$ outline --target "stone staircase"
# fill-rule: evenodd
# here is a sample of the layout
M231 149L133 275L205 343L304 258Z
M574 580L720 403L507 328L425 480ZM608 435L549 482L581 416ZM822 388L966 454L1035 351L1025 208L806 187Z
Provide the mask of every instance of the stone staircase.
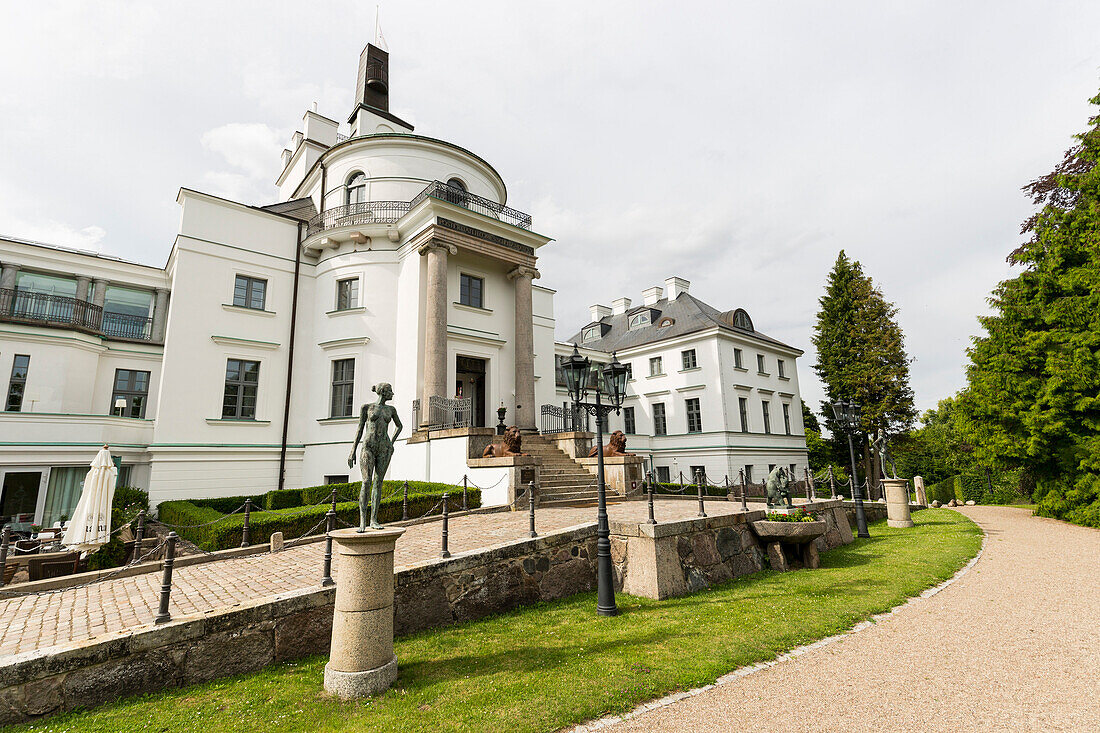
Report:
M595 502L597 498L596 477L596 468L585 466L571 458L553 442L540 435L523 435L522 451L542 459L540 474L539 505L570 504Z

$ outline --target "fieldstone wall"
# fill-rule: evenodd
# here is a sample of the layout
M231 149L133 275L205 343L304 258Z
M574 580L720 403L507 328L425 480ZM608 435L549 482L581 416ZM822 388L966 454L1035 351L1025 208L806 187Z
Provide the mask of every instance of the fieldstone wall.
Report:
M93 706L126 695L139 694L258 670L269 664L329 652L335 588L311 588L291 592L225 609L188 617L103 640L80 642L11 656L0 668L0 725L7 725L77 708ZM421 563L395 572L394 634L405 635L428 628L477 619L528 604L562 598L595 587L595 524L570 528L546 536L502 544L480 552Z
M749 523L767 517L763 509L748 512L690 519L653 525L611 522L612 557L615 569L617 587L624 592L658 600L688 594L727 580L766 569L771 565L766 549L751 530ZM838 499L799 505L827 525L826 533L814 541L818 550L823 551L851 542L853 537Z

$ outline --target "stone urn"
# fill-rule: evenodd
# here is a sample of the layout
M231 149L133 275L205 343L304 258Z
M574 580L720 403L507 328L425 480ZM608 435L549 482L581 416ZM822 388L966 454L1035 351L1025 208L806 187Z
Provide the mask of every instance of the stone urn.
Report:
M801 568L817 568L820 564L819 554L814 540L826 533L827 525L825 521L819 520L808 522L790 522L763 520L751 522L751 529L766 546L770 564L773 570L786 571Z

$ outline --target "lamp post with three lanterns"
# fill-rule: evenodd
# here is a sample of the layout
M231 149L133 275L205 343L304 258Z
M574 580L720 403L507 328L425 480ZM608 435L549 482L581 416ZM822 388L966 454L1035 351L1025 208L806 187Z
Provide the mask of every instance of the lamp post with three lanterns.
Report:
M603 446L603 421L611 411L619 414L625 395L628 371L626 366L620 363L613 352L611 363L600 369L598 364L594 375L590 359L580 354L575 343L574 350L563 366L565 382L577 413L582 409L596 418L596 439L598 503L597 528L597 611L599 615L614 616L618 612L616 607L609 539L610 532L606 504L606 491ZM594 390L595 404L585 402L589 389ZM606 395L610 404L602 404L601 395ZM595 375L594 385L589 383Z

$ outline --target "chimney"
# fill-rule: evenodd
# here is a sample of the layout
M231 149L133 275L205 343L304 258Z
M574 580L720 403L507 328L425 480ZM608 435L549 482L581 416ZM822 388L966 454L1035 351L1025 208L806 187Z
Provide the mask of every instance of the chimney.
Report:
M646 306L651 306L657 303L663 297L664 289L660 286L654 286L643 291L643 301Z
M670 277L665 280L665 284L668 294L669 301L675 300L681 293L689 292L690 282L680 277Z
M292 136L291 142L291 146L292 150L296 151L303 141L304 137L303 133L300 131L296 131Z
M281 158L284 169L288 165L292 156L292 152L288 149L284 149L281 154Z
M611 309L606 306L598 304L590 305L590 313L592 322L599 321L608 316L611 315Z
M388 53L369 43L361 53L358 72L355 104L361 104L388 112Z
M631 299L625 297L621 297L612 301L612 315L620 315L625 313L631 307Z

